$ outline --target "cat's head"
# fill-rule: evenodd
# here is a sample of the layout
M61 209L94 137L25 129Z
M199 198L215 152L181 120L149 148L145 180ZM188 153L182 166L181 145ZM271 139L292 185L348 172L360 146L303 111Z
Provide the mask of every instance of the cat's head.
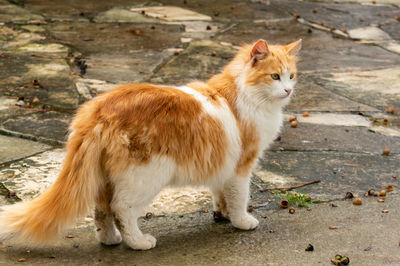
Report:
M288 103L290 97L293 93L297 78L296 56L301 48L301 39L287 45L268 45L266 40L259 40L252 45L243 47L238 55L238 61L239 65L235 65L241 69L236 68L238 76L236 80L240 88L249 96L261 104L265 102L276 102L284 104Z

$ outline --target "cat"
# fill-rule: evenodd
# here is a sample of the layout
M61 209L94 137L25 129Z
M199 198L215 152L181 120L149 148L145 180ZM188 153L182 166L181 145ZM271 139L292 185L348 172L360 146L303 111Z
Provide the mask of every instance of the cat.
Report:
M259 40L253 44L243 46L234 58L223 70L205 83L197 81L179 87L142 84L126 84L99 95L81 106L71 124L67 145L67 154L58 178L48 190L32 201L3 207L0 217L0 240L11 238L38 243L46 243L56 237L78 217L86 215L95 204L95 231L97 239L103 244L114 245L124 241L131 249L146 250L155 247L156 239L149 234L143 234L138 226L137 221L143 210L165 186L203 185L209 187L212 192L215 212L228 219L237 229L248 230L256 228L260 222L247 212L250 173L258 158L277 135L283 122L282 108L289 103L297 78L296 57L301 47L301 39L288 45L270 45L264 40Z

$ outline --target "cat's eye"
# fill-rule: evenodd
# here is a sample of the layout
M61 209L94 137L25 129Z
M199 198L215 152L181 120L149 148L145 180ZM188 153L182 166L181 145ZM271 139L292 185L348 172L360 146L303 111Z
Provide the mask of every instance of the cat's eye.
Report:
M273 74L271 74L271 78L274 80L279 80L280 78L279 74L275 73Z
M293 79L294 78L294 74L291 74L290 77L290 79Z

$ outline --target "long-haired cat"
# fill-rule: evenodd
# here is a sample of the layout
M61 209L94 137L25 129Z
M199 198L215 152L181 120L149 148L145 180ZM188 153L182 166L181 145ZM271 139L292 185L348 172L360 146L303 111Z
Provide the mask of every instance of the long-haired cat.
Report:
M70 133L67 145L67 154L59 177L47 191L32 201L4 207L0 215L0 240L13 237L19 240L31 240L37 243L44 243L59 235L61 231L72 224L77 217L86 215L95 204L96 235L99 241L107 245L118 244L123 240L130 248L144 250L153 248L157 241L152 235L142 233L136 221L144 209L164 186L204 185L209 187L213 194L215 211L231 221L234 227L245 230L255 229L259 221L247 212L250 172L257 158L276 136L282 124L282 108L288 103L296 82L296 55L301 47L301 39L286 46L269 46L265 40L260 40L252 45L244 46L222 72L205 83L195 82L180 87L139 84L123 85L98 96L81 106L70 127Z

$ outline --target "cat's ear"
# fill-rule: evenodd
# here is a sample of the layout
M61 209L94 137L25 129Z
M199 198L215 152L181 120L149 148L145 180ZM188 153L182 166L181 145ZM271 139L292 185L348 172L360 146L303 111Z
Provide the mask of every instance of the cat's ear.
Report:
M253 59L257 60L261 60L267 57L269 53L269 49L268 46L267 41L260 39L253 45L250 56L253 61Z
M285 48L289 55L293 55L293 56L297 55L297 54L300 50L302 46L302 39L300 39L294 42L289 44L290 45L285 46Z

